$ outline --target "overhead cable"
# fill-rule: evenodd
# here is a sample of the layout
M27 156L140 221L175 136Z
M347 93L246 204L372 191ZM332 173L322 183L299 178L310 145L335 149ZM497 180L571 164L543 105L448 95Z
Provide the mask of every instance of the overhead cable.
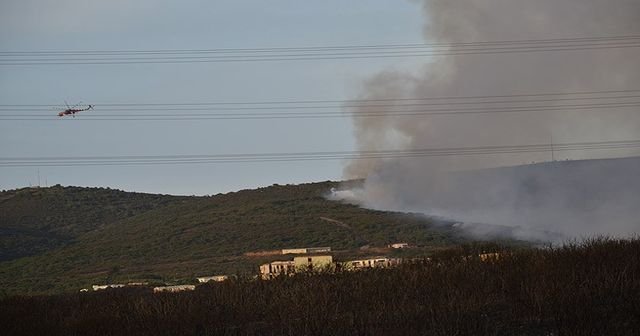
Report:
M447 148L434 148L407 150L351 151L311 152L270 153L219 154L205 155L169 155L143 156L139 155L125 156L97 156L75 157L10 157L0 158L0 167L34 167L59 166L63 167L80 166L115 166L148 165L200 164L221 163L279 162L315 161L322 160L393 159L431 157L440 156L485 155L571 151L629 149L640 148L640 140L625 140L623 141L612 141L569 143L498 146L455 147Z

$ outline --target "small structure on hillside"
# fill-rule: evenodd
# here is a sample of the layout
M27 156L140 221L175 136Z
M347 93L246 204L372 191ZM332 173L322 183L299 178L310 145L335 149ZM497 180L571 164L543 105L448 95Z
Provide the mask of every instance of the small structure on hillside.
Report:
M164 286L154 287L153 290L154 293L167 292L178 292L194 290L195 289L195 285L176 285L172 286Z
M295 248L291 249L282 249L281 253L284 255L285 254L305 254L307 250L306 248Z
M125 285L127 286L146 286L150 284L147 282L130 282Z
M496 252L492 253L483 253L478 255L481 261L485 262L496 261L500 259L500 253L494 253Z
M371 258L355 260L345 262L344 265L349 269L357 270L358 269L395 266L401 263L401 259L394 258L380 257L371 257Z
M224 281L228 279L228 276L226 275L217 275L213 276L209 276L201 277L197 277L198 282L201 283L206 283L212 281L216 282L220 282Z
M277 276L281 274L291 274L295 272L295 265L294 261L276 261L260 265L260 275L262 279L270 279Z
M103 290L111 288L122 288L126 286L125 284L107 284L105 285L92 285L93 292L94 291Z
M296 271L317 270L327 269L333 265L333 259L331 255L310 255L306 256L300 256L294 258L294 263Z
M388 247L396 249L401 249L410 247L408 243L394 243L389 245L388 246Z
M324 253L331 252L331 247L311 247L309 248L302 248L284 249L282 250L282 254L305 254Z

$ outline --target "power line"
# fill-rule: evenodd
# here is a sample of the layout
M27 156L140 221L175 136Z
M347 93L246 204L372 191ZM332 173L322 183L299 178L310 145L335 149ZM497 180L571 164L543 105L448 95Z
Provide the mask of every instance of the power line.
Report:
M540 111L599 110L605 112L621 108L636 107L640 105L640 95L629 93L636 93L640 90L619 90L613 91L519 94L513 95L442 97L357 100L302 100L255 102L169 103L130 103L120 104L114 103L97 106L97 112L85 113L80 117L68 120L191 120L258 119L327 118L402 116L464 115L473 114L523 113ZM60 120L50 113L32 114L27 112L52 111L36 104L0 104L0 120L11 121ZM575 104L538 105L546 102L570 102ZM223 113L203 113L201 112L224 111ZM102 114L99 112L128 112ZM251 112L264 109L269 112ZM494 97L504 97L500 100L494 100ZM591 103L583 103L583 101L595 101ZM336 106L335 102L345 102ZM340 108L344 110L327 110ZM478 105L469 107L463 105ZM185 111L199 111L194 113Z
M380 49L388 48L392 49L397 48L409 48L456 47L463 46L525 44L537 44L599 42L615 42L623 40L628 40L632 41L640 39L640 35L627 35L625 36L595 37L545 39L512 40L490 41L437 43L386 44L360 45L322 46L284 47L244 48L191 49L163 49L141 50L67 50L31 51L0 51L0 55L64 55L87 54L98 55L103 54L172 53L217 53L240 52L266 52L320 50Z
M619 94L640 93L640 89L631 89L627 90L611 90L591 91L526 93L506 95L484 95L462 96L439 96L407 98L398 97L390 98L372 99L374 98L364 99L328 100L288 100L266 101L229 101L207 102L162 103L103 103L97 102L92 105L116 107L151 106L190 106L213 105L268 105L307 104L326 104L330 103L349 104L354 104L345 106L348 107L358 107L362 104L373 102L393 102L416 101L449 100L466 100L475 99L477 100L486 99L543 97L570 96L572 95L579 96ZM639 96L637 95L628 96L596 97L554 98L548 101L563 100L594 99L599 99L634 98ZM51 107L60 103L54 103L52 104L0 104L0 107ZM536 102L541 100L517 100L507 102ZM469 103L494 103L492 102L478 101ZM446 104L456 104L448 101ZM339 107L345 107L344 104Z
M513 94L511 95L486 95L464 96L439 96L427 97L405 98L400 97L376 99L357 99L335 100L289 100L267 101L229 101L207 102L165 103L95 103L95 105L119 107L144 106L189 106L212 105L263 105L286 104L317 104L328 103L357 104L352 106L357 108L361 104L372 102L420 101L443 100L493 99L502 98L522 98L533 97L556 96L583 95L606 94L616 94L639 93L640 89L628 90L581 91L573 92L532 93ZM0 104L0 107L49 107L54 106L58 103L52 104ZM628 98L628 96L620 96L606 97L596 98L583 97L569 98L555 98L555 100L599 99L614 98ZM528 102L524 100L520 102ZM482 101L477 103L483 103Z
M605 49L634 48L640 47L640 44L625 46L596 47L588 48L563 48L510 51L464 52L437 53L410 53L391 55L353 55L321 57L305 57L308 55L296 57L292 56L288 57L258 58L242 58L220 59L215 58L182 60L160 59L120 60L108 61L110 60L99 61L95 61L77 60L79 61L67 60L37 61L4 62L0 62L0 66L17 66L40 65L104 65L149 64L177 64L210 63L260 62L279 61L298 61L321 60L338 60L361 59L394 58L417 57L453 56L470 55L475 55L506 54L528 52L570 51Z
M533 52L560 51L628 48L640 47L640 36L599 38L534 40L492 42L424 45L422 48L417 45L342 46L338 47L290 48L234 49L187 50L117 51L4 52L0 54L0 65L71 65L134 64L188 63L252 62L259 61L288 61L375 58L440 56L495 54Z
M392 117L412 116L465 115L508 114L534 112L556 111L599 110L610 113L610 109L616 109L640 106L640 102L627 102L611 103L560 105L518 106L500 107L488 107L457 109L444 109L400 110L384 110L349 112L334 111L308 112L228 113L184 113L162 114L137 114L133 113L123 114L102 114L86 113L76 118L66 118L66 120L87 121L101 121L110 120L114 121L167 120L234 120L257 119L276 119L335 118ZM0 120L9 121L45 121L62 120L58 117L41 114L0 114Z
M326 160L392 159L444 156L508 154L559 151L596 150L629 149L640 148L640 140L629 140L625 141L614 141L550 144L517 145L509 146L488 146L437 148L410 150L356 151L308 152L273 153L229 154L199 155L117 156L58 157L18 157L0 158L0 167L50 167L95 166L165 165L186 164L234 163L269 162L288 162Z
M215 103L190 103L180 104L176 103L158 104L93 104L93 106L105 106L108 108L100 108L101 111L182 111L188 110L207 111L226 110L224 111L239 110L264 110L317 109L340 108L348 108L399 107L434 106L493 104L524 103L555 102L560 101L583 100L602 100L623 99L640 98L640 95L628 95L624 96L612 96L590 97L542 99L526 100L477 101L457 102L420 103L370 104L352 104L346 103L342 105L305 105L293 106L289 105L285 106L248 106L238 107L232 106L220 107ZM51 111L51 108L33 108L42 105L0 105L0 111L25 112ZM16 106L8 109L7 106Z
M119 60L123 61L150 60L158 59L161 60L187 60L196 59L227 60L237 58L244 60L248 60L255 58L262 60L267 60L270 58L283 58L296 57L319 56L325 57L342 56L361 56L366 57L378 55L388 55L417 53L414 51L409 52L405 50L393 50L391 51L354 51L323 53L307 53L267 55L250 55L246 54L213 56L193 56L193 54L184 54L187 56L177 56L153 57L149 56L139 57L130 57L127 55L120 55L108 58L46 58L43 56L38 56L41 61L102 61ZM521 50L528 51L533 51L537 49L547 50L547 48L554 48L549 50L564 50L555 48L579 48L577 50L582 50L578 47L584 47L588 49L592 47L609 47L613 48L622 47L637 47L640 42L635 41L625 43L605 44L601 43L597 44L578 44L563 46L550 46L545 48L538 46L501 47L483 48L469 48L454 50L450 50L420 51L421 55L424 53L437 55L454 53L459 52L489 52L502 50L515 51ZM2 60L6 62L19 62L32 59L9 59ZM0 55L2 57L8 57L5 55ZM111 55L102 55L106 57Z
M131 112L140 111L144 112L171 111L234 111L257 110L297 110L337 108L367 108L386 107L390 108L432 106L475 105L506 103L529 103L561 101L565 99L558 99L556 100L540 100L518 101L486 102L441 103L431 104L396 104L388 105L330 106L304 106L282 107L254 107L244 108L230 107L226 108L204 107L192 108L194 107L177 107L165 108L161 107L151 108L101 108L97 111L110 112L120 112L124 111ZM450 109L404 110L365 110L366 112L377 113L412 112L435 111L462 111L484 109L509 109L532 108L542 108L555 107L559 108L588 107L592 106L599 107L606 107L631 104L634 106L640 102L631 101L611 102L585 104L543 105L498 106L476 108ZM0 108L0 112L29 112L52 111L49 109L10 109ZM131 114L113 114L111 113L104 116L126 116ZM342 113L344 112L317 111L318 114L331 113ZM640 96L628 96L626 97L615 97L618 98L640 98ZM589 98L590 99L614 99L609 97ZM34 114L28 116L46 116L50 113L45 114ZM84 114L90 116L96 116L96 113ZM29 114L18 114L15 116L26 116ZM295 113L293 112L283 112L282 114ZM348 112L355 114L360 112ZM139 114L143 116L151 114ZM239 112L235 114L243 114Z

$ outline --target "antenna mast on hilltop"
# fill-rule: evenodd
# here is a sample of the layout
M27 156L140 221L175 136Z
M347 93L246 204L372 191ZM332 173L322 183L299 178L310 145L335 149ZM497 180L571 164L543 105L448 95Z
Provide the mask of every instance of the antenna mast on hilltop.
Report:
M553 139L553 135L551 131L550 137L551 141L551 148L552 162L555 162L555 151Z

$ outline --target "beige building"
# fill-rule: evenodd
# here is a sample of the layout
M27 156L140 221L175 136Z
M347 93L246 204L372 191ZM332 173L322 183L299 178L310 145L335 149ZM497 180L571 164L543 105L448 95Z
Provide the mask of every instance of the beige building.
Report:
M409 246L409 244L407 243L394 243L389 245L390 248L399 249L408 248Z
M298 271L313 270L320 270L330 268L333 264L333 260L331 255L310 255L304 256L295 257L294 260L295 269Z
M270 263L264 264L260 266L260 276L264 279L270 279L277 276L281 274L290 274L295 272L295 265L294 261L275 261Z

